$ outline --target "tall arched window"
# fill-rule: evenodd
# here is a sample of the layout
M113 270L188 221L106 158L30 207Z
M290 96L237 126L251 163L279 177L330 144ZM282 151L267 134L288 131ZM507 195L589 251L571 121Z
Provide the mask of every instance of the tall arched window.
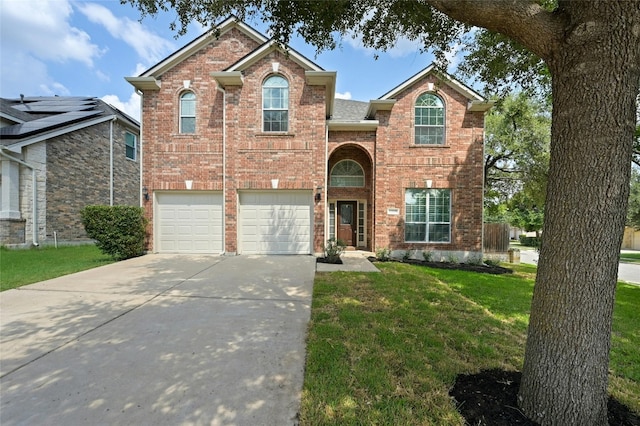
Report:
M415 144L423 145L427 144L436 145L444 145L445 128L444 121L445 114L443 101L437 96L431 93L425 93L418 97L415 106Z
M330 176L330 186L335 187L365 187L365 176L362 167L356 162L352 160L343 160L339 162L332 168Z
M179 133L195 133L196 111L196 95L192 92L184 92L180 97L180 114Z
M263 87L263 131L268 132L288 132L288 127L289 85L286 79L278 75L274 75L265 80Z

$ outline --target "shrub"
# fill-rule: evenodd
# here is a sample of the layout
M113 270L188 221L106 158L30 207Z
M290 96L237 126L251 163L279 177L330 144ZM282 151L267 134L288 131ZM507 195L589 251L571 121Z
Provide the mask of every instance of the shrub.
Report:
M391 253L390 249L386 248L380 248L376 249L376 259L380 261L389 261Z
M142 208L130 206L113 206L92 205L84 207L81 211L82 222L89 237L96 241L96 245L101 251L117 260L121 260L139 256L144 254L147 220L144 216Z
M326 262L331 263L339 263L341 254L343 253L346 247L346 243L343 240L332 238L328 240L324 250L324 254Z
M523 246L532 247L536 247L536 248L540 247L540 238L538 237L528 237L525 235L520 235L519 238L520 242Z
M484 258L484 263L489 266L497 266L500 264L500 260L499 259L495 259L487 258L485 260Z
M424 261L428 262L432 262L433 260L434 255L433 251L424 250L422 253Z
M403 254L402 259L404 260L402 261L407 261L411 259L412 255L412 250L406 250Z

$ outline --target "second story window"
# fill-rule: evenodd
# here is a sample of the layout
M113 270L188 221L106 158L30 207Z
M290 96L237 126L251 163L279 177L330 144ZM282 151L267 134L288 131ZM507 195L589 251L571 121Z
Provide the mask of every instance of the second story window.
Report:
M286 79L280 76L271 76L263 83L263 132L288 132L289 92L289 85Z
M445 137L445 126L444 118L445 114L443 101L437 96L431 93L425 93L418 97L415 106L415 144L420 145L443 145Z
M184 92L180 97L180 120L179 127L180 125L179 133L195 133L196 109L196 95L192 92Z
M137 138L135 134L129 132L125 132L125 154L127 159L136 160Z

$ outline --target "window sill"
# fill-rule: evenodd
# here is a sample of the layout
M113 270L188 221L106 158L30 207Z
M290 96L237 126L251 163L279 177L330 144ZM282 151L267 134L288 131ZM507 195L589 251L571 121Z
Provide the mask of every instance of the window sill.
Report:
M410 143L409 148L430 148L443 149L447 149L452 148L448 145L432 144L411 144Z
M282 137L291 137L291 138L295 137L295 133L283 132L261 132L254 135L258 138Z

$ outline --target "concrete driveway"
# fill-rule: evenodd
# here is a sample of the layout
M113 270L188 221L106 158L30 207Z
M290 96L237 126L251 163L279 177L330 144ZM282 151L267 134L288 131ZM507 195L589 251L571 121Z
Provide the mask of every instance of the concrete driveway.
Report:
M148 255L141 257L0 293L0 421L1 425L289 425L296 424L303 378L306 327L309 319L315 264L313 256L245 256L229 257L162 255Z

